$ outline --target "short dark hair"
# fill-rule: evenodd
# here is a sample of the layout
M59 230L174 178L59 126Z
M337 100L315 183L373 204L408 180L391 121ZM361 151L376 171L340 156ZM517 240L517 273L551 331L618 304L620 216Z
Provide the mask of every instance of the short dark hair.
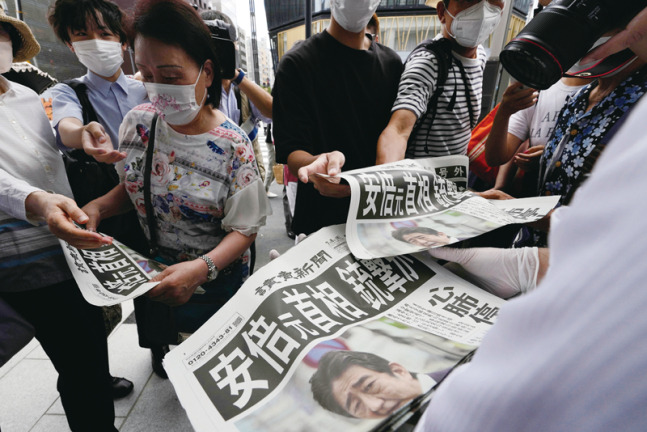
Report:
M139 35L156 39L165 44L180 47L195 61L198 66L203 65L208 59L213 62L214 79L207 91L207 99L205 103L217 109L220 103L221 91L221 68L216 52L211 40L211 33L196 10L183 0L139 0L136 7L133 26L131 46L134 46L134 38Z
M99 27L99 18L101 17L106 27L114 34L118 36L121 43L126 43L128 39L126 29L125 16L117 4L107 0L56 0L54 4L50 6L48 14L48 21L59 39L66 43L70 43L70 32L77 30L86 30L88 22L92 21Z
M403 242L408 242L404 238L405 235L412 234L423 234L438 235L441 233L431 228L425 227L402 227L404 228L399 228L392 232L392 237Z
M390 362L382 357L371 353L354 351L329 351L321 357L317 370L310 379L311 390L313 394L313 398L324 408L332 412L348 417L354 418L345 408L339 405L334 396L332 389L332 383L344 373L349 368L354 365L362 367L378 372L394 375L390 367Z
M17 52L22 48L24 42L21 35L17 29L12 25L8 23L4 22L0 22L0 24L9 35L10 39L12 43L12 54L15 58Z

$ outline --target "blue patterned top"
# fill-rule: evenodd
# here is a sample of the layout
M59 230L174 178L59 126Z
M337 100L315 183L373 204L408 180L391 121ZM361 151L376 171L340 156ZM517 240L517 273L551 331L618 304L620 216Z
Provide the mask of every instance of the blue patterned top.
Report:
M596 147L605 147L611 137L606 135L612 131L615 124L631 109L647 90L647 68L643 67L626 79L601 101L590 110L586 111L591 91L599 85L597 80L584 87L572 97L562 109L557 120L554 132L547 144L540 161L538 195L561 195L559 206L583 181L582 176L586 174L583 169L586 159ZM524 228L515 242L515 247L530 246L547 247L547 233L531 228ZM561 154L559 154L560 143L565 140Z
M597 80L580 90L563 108L558 118L553 135L547 144L540 161L540 168L539 191L540 195L562 195L562 199L570 192L572 187L578 185L585 159L597 146L606 144L605 136L620 118L640 99L647 90L647 68L643 67L626 79L612 92L587 112L588 101L591 91L598 86ZM563 139L567 140L560 156L553 160L555 153ZM554 165L547 175L543 178L551 161Z

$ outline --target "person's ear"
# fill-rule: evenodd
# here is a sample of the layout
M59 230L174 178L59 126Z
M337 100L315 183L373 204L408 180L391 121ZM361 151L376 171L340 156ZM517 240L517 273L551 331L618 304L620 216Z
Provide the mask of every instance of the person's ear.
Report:
M403 366L398 363L394 362L390 362L392 363L389 363L389 367L394 375L401 377L406 377L411 376L410 372Z
M436 6L437 14L439 21L443 24L444 24L446 19L445 15L446 9L445 3L443 1L439 1Z
M210 59L205 62L205 63L203 67L203 71L205 76L205 87L208 88L212 85L214 78L214 63Z
M65 45L69 48L72 53L76 53L75 52L74 48L70 42L65 42Z

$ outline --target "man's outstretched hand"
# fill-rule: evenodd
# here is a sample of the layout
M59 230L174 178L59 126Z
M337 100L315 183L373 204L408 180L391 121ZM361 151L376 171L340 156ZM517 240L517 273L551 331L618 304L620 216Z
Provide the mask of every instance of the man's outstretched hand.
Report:
M299 180L305 183L311 182L318 191L323 196L334 198L342 198L350 196L350 186L340 183L338 178L327 178L319 176L318 174L325 174L331 176L335 176L339 174L345 162L345 156L340 151L335 151L328 153L324 153L318 156L314 162L300 168L298 172Z
M30 194L25 201L25 208L30 219L35 220L41 220L46 222L50 230L54 235L76 247L82 249L90 249L99 247L103 245L112 243L112 238L103 236L95 232L91 232L78 227L74 224L85 224L89 219L87 215L77 206L75 201L62 195L56 194L52 194L42 191L38 191Z
M115 163L126 158L126 153L114 149L110 138L101 124L97 122L91 122L83 127L82 136L82 145L85 153L95 158L97 161L105 163Z

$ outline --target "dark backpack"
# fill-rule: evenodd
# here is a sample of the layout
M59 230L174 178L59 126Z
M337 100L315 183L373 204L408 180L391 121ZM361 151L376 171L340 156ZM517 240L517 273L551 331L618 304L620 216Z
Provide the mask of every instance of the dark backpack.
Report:
M465 86L465 91L467 98L471 129L474 129L473 118L473 109L470 102L471 98L467 82L467 75L461 62L456 60L452 54L452 45L450 40L446 38L441 38L437 39L428 39L419 44L409 55L406 60L405 65L413 55L421 51L426 51L435 55L438 65L438 73L435 92L429 97L425 111L416 123L410 135L408 144L412 145L414 139L421 128L426 117L431 113L425 144L426 151L428 151L427 142L434 121L436 116L439 97L444 92L445 86L449 71L454 63L458 66ZM447 109L449 111L453 111L457 97L457 87L455 86L454 91Z

